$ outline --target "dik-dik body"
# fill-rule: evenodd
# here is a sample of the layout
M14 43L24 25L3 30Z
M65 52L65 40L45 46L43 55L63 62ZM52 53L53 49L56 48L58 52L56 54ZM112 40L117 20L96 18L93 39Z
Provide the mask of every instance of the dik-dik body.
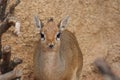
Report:
M35 80L79 80L81 71L83 64L83 57L76 38L74 35L74 34L67 30L65 30L65 28L68 22L69 17L67 15L66 17L62 19L59 25L55 24L56 23L52 20L54 19L49 19L46 25L43 26L38 17L34 17L35 23L38 28L40 31L40 40L38 41L34 55L34 68Z

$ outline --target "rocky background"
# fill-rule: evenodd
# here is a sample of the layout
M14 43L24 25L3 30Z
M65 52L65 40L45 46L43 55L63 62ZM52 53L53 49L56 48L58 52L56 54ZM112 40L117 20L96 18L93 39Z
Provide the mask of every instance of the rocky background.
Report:
M33 18L34 15L38 15L41 20L45 23L46 21L49 17L53 17L56 23L60 23L58 22L65 16L69 14L70 18L69 24L67 28L76 35L77 38L83 54L84 59L84 63L82 72L80 80L102 80L102 76L98 73L94 67L93 63L96 58L101 57L105 58L113 70L116 75L120 76L120 0L21 0L21 3L17 6L15 11L15 15L21 23L21 32L20 36L17 37L13 34L12 33L15 27L11 27L3 36L2 41L3 45L9 44L12 48L12 57L18 57L23 59L23 63L17 67L23 70L23 74L22 79L25 80L33 80L33 52L35 48L35 44L37 40L38 42L39 36L34 25Z

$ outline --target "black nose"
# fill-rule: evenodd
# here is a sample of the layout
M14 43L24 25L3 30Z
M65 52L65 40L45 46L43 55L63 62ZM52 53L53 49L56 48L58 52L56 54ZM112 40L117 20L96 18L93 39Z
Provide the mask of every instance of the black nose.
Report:
M50 44L49 47L52 48L55 46L52 44Z

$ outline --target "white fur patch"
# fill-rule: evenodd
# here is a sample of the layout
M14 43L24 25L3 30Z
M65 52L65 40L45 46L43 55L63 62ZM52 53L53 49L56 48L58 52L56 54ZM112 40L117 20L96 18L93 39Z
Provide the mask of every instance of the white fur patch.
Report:
M15 24L15 28L14 33L17 35L21 34L20 33L20 26L21 28L20 22L16 22Z

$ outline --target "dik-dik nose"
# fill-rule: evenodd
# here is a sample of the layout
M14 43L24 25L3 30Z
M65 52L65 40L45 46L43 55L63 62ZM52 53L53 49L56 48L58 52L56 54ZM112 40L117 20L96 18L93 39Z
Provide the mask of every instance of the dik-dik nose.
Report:
M49 48L53 48L54 46L55 45L51 44L50 43Z
M50 48L54 48L55 44L53 43L49 43L48 46Z

